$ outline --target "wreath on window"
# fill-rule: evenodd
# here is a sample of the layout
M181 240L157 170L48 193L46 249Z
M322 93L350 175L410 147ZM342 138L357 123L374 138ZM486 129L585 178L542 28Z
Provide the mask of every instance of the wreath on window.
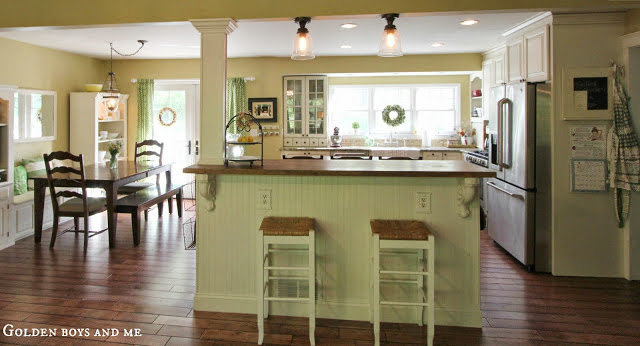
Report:
M405 110L401 106L397 105L387 105L382 112L382 118L385 123L390 126L396 127L404 123L405 119ZM396 112L397 116L393 119L390 118L390 112Z
M175 123L176 123L177 119L177 115L175 111L170 107L165 107L160 110L160 111L158 115L159 121L161 125L169 127Z

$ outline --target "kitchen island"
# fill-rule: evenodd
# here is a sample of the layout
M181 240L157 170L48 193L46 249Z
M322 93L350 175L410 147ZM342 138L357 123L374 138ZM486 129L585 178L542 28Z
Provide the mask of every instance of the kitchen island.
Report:
M317 317L356 320L369 320L369 263L370 219L414 219L424 221L436 238L435 324L474 327L481 327L480 298L480 281L479 205L477 187L480 178L496 176L494 172L462 161L275 160L265 160L264 166L225 165L196 165L186 168L184 172L197 174L197 279L194 306L196 310L247 313L256 313L256 233L263 216L302 216L316 218L316 258ZM382 310L382 321L414 322L416 309L394 307ZM270 314L306 316L306 306L302 304L274 303ZM296 292L305 288L282 284L276 289ZM411 300L411 294L389 289L388 294L402 294ZM415 260L408 257L405 264L415 265ZM428 199L420 205L418 196Z

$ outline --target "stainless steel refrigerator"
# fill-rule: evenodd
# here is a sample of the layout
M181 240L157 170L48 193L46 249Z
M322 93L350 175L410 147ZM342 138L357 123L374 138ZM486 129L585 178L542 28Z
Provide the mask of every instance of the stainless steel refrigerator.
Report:
M550 84L534 84L520 83L493 88L490 93L490 123L489 168L497 171L497 178L486 180L488 217L488 234L493 240L531 270L544 271L551 271L551 225L550 212L551 208L550 195L551 190L550 157L550 133L551 97Z

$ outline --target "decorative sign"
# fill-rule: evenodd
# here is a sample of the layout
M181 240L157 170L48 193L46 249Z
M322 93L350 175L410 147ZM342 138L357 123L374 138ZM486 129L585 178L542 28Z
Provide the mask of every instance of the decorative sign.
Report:
M606 160L574 160L571 161L572 181L571 183L572 191L577 192L595 192L606 191L606 184L607 164Z
M606 127L599 125L575 127L570 128L570 133L571 159L591 159L606 160L606 137L607 131Z
M566 67L563 71L563 120L611 120L613 117L613 91L612 74L613 72L611 68L572 68Z

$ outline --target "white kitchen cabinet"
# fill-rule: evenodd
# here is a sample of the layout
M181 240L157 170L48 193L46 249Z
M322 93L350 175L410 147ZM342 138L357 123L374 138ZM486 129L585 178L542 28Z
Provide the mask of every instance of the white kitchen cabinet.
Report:
M443 157L441 158L444 160L462 160L463 158L462 153L460 152L448 151L442 153Z
M122 148L118 157L122 160L126 159L127 151L127 105L128 95L120 94L120 104L116 112L109 112L103 104L101 95L98 93L84 92L72 92L70 96L70 151L76 154L83 154L84 161L85 165L100 162L99 151L107 151L107 146L109 142L118 141L122 141ZM102 131L106 131L110 133L118 133L117 138L100 139L98 133ZM103 161L109 158L102 158Z
M483 118L487 119L488 115L488 105L490 89L494 84L491 79L492 75L491 71L492 61L490 60L484 60L482 67L482 93L483 97L482 102L483 114Z
M13 191L13 184L11 184L0 187L0 250L10 246L14 245L15 241L15 231L11 225L12 224L11 217L10 208L12 203Z
M507 68L507 77L508 83L519 83L525 80L526 73L525 69L525 65L524 40L524 36L519 36L509 40L507 44L506 50Z
M423 160L442 160L443 154L444 153L440 152L429 151L427 152L423 152L422 156Z
M13 194L14 152L13 147L14 99L17 88L14 86L0 85L0 249L14 245L15 232L11 226L11 216L10 209L13 203Z
M326 110L328 90L328 78L325 76L290 76L284 78L284 120L284 144L309 146L311 143L310 138L322 139L326 140L327 133L326 128ZM293 139L287 142L287 138Z
M549 25L544 25L544 26L534 29L524 34L524 45L526 61L526 79L530 82L541 82L549 80Z
M462 153L458 151L454 151L448 150L450 151L422 151L422 159L425 160L463 160Z
M492 77L491 79L493 83L492 86L497 86L501 85L506 84L507 80L506 71L505 54L501 54L492 59Z

